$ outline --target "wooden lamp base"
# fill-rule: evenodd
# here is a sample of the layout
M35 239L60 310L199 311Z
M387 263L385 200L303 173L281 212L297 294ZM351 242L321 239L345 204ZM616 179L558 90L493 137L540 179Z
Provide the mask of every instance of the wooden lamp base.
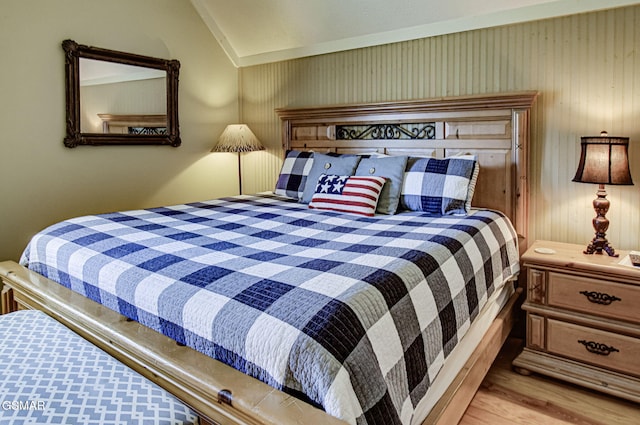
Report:
M586 254L603 254L603 251L612 257L618 257L615 251L606 238L606 232L609 226L609 221L605 216L608 211L610 204L609 200L605 198L607 194L604 187L604 184L600 184L597 193L597 197L593 202L594 209L596 213L596 217L592 221L595 232L595 236L584 252Z

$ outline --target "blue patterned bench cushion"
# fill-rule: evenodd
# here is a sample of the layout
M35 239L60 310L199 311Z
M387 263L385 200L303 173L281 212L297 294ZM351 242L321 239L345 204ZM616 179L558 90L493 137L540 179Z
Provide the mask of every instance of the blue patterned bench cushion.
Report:
M423 211L370 217L313 210L293 199L266 195L225 198L189 204L76 218L49 227L33 238L20 261L32 270L188 346L314 405L353 424L409 424L417 400L423 397L447 357L497 287L519 270L517 240L512 224L500 213L480 210L464 217L433 217Z
M25 424L195 424L199 422L196 414L176 398L42 312L28 309L0 316L0 374L2 382L0 386L0 423L16 425Z

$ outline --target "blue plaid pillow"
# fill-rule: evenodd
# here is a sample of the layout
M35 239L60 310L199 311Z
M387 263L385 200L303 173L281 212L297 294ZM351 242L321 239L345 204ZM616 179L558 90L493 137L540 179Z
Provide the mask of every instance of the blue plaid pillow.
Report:
M446 159L424 158L409 158L406 168L401 196L401 203L404 208L414 211L421 211L439 215L464 215L468 213L466 206L470 182L473 176L476 160L470 157L451 157Z
M303 152L295 150L290 150L287 153L275 187L274 194L299 200L303 197L302 196L308 175L313 163L313 152Z

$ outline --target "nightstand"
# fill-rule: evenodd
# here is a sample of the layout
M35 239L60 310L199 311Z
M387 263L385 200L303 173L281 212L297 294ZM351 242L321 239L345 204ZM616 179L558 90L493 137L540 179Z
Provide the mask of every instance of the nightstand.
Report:
M536 372L640 403L640 268L618 264L627 256L628 252L619 251L620 257L615 258L604 255L583 255L584 246L546 241L536 241L522 256L522 263L527 273L527 297L522 307L526 312L526 345L522 352L513 362L514 369L523 374Z

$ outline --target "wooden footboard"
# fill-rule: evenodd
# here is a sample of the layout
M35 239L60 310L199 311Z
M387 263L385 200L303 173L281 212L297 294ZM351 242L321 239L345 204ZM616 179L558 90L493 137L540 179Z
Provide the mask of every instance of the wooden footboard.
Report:
M133 369L175 395L213 424L279 425L296 424L319 424L336 425L345 423L304 402L271 387L232 368L187 347L177 345L175 341L96 303L11 261L0 262L0 280L2 284L2 314L24 308L42 310ZM454 424L459 421L513 326L515 305L519 293L515 293L502 310L469 360L427 418L422 424Z

